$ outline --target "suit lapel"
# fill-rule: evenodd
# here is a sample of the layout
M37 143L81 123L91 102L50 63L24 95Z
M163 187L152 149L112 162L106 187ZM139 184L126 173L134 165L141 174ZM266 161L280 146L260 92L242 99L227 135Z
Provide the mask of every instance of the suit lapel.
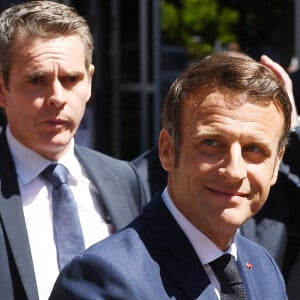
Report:
M241 276L243 279L244 285L249 299L263 299L264 297L260 294L260 290L258 288L258 280L262 280L262 275L260 269L261 265L256 259L256 253L254 253L244 246L243 237L239 236L237 238L237 244L239 249L238 252L238 266Z
M37 289L30 248L26 227L22 203L20 196L14 164L8 147L5 135L5 130L2 131L0 138L0 158L1 162L0 177L0 217L4 233L6 237L8 250L6 251L11 251L12 256L26 293L29 299L38 299L37 293Z
M157 256L153 259L158 260L159 265L164 268L167 273L175 282L176 287L180 289L187 299L218 299L204 269L190 243L187 238L171 215L160 197L156 197L145 208L144 214L151 232L151 240L148 246L149 248L154 247L150 244L153 243L155 249L159 249Z
M124 191L120 187L120 181L118 183L115 175L107 165L104 159L101 159L99 155L94 155L92 151L76 145L75 148L75 153L78 159L84 168L90 180L92 181L96 188L98 193L97 198L100 206L107 221L112 223L117 231L118 230L126 226L133 218L133 214L130 214L129 210L123 208L128 206L127 199L128 195L124 195Z

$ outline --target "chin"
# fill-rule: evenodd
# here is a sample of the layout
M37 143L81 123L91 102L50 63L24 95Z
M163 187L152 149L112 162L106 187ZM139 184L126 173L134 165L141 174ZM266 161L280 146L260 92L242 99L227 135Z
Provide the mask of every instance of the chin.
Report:
M226 224L226 226L232 230L236 230L237 229L251 217L251 216L240 214L242 213L236 214L232 214L228 213L230 214L226 214L226 216L224 216L224 221Z
M64 132L62 133L61 133L54 135L45 141L45 146L48 146L49 148L53 148L53 149L62 147L66 147L70 142L73 137L73 135L69 132Z
M60 140L58 141L52 141L44 144L42 145L44 146L40 147L40 151L36 151L38 152L44 156L51 160L56 160L65 152L68 147L69 143L70 145L70 140Z

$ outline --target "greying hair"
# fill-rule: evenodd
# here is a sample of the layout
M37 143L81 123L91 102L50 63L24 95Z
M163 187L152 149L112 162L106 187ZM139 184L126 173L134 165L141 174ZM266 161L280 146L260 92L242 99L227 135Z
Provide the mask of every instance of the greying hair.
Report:
M14 51L14 46L16 42L30 37L45 38L53 38L65 35L78 35L83 42L85 53L85 63L87 70L92 62L93 46L93 38L86 20L72 7L67 6L63 4L51 1L30 1L17 5L13 6L3 11L0 16L0 71L3 77L4 83L8 88L9 73Z
M172 84L166 97L163 108L162 125L167 131L172 138L175 146L177 160L179 157L179 150L181 139L181 110L182 104L188 97L192 93L196 90L209 88L216 89L227 89L233 92L245 95L244 100L262 106L267 105L272 102L281 110L284 116L285 122L284 128L278 146L278 151L284 147L288 140L290 129L292 107L289 98L285 89L281 82L271 70L248 56L243 54L228 52L220 52L207 57L189 66ZM227 105L234 105L233 101Z

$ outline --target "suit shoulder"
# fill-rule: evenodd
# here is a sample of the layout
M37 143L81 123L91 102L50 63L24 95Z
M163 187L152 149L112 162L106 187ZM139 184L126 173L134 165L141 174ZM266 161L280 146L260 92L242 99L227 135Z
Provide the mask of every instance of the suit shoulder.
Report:
M138 232L134 226L130 226L116 233L92 246L80 255L75 257L61 272L56 282L50 299L75 299L79 292L82 296L86 292L86 298L93 299L149 299L150 291L152 296L156 294L151 283L152 274L159 274L159 267L155 264L146 250ZM154 296L155 300L160 298Z
M237 239L239 247L250 249L252 250L250 251L256 251L263 254L267 254L266 255L271 257L267 250L262 246L256 242L251 240L246 237L242 236L244 235L239 234Z
M140 217L137 217L134 221L125 228L97 243L92 246L80 255L76 257L70 267L71 269L75 266L80 268L84 268L87 266L91 266L95 270L101 271L101 273L106 272L110 273L111 271L121 273L127 274L131 273L132 280L138 270L143 268L145 262L151 262L151 258L143 241L140 236L141 233L138 227L143 226L140 222ZM132 271L129 271L127 267L130 266L135 266ZM138 222L138 226L135 227L136 222Z
M118 168L118 170L123 167L129 169L134 169L133 165L128 161L119 159L113 157L98 151L80 145L76 145L75 148L75 152L78 156L100 161L103 166L106 166L110 168Z

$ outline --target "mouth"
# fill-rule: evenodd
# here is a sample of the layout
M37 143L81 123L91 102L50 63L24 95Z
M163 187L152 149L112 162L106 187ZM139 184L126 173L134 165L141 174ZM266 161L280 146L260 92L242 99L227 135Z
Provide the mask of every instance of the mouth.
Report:
M55 132L57 133L58 131L65 130L65 129L70 127L69 123L67 120L63 119L47 119L49 120L45 120L42 122L44 129L44 130L48 131Z
M50 119L52 120L48 120L44 121L45 124L51 126L63 126L67 124L67 121L62 119Z
M207 188L210 192L210 193L219 198L230 199L239 199L244 198L248 195L247 193L239 192L235 190L218 189L212 188Z

